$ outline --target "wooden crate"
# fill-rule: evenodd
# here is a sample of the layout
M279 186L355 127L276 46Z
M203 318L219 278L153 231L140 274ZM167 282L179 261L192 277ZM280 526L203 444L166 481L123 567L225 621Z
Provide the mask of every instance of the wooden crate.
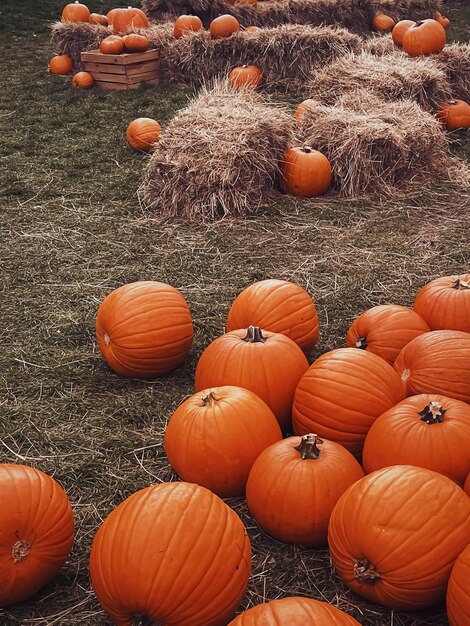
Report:
M160 62L158 50L152 49L144 52L132 53L123 53L118 55L104 54L97 50L93 50L81 53L82 68L93 76L95 86L105 89L116 89L120 90L135 89L144 84L157 85L160 81Z

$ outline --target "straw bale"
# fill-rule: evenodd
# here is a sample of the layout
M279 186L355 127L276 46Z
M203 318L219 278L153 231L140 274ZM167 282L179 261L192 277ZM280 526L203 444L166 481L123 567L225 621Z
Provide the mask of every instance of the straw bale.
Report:
M455 43L446 46L435 58L440 64L444 70L450 83L453 97L464 100L470 103L470 43Z

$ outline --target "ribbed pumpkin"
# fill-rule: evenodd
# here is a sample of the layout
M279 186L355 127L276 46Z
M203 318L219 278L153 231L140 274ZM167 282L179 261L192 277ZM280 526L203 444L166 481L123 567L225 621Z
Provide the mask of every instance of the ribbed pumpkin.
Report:
M290 148L285 152L281 180L281 188L284 193L299 197L311 198L317 196L325 194L331 185L332 175L331 166L329 161L325 155L309 146L298 147Z
M211 343L202 354L197 365L195 379L195 390L199 391L211 387L234 385L249 389L259 396L272 409L284 432L290 425L292 401L297 384L308 367L308 362L302 351L292 340L281 334L263 330L258 327L251 326L247 329L239 329L225 334Z
M299 544L306 547L320 547L326 545L329 518L338 499L350 485L364 476L363 471L356 459L342 446L331 441L323 440L312 433L301 437L295 436L275 443L261 453L254 463L248 478L246 489L246 498L249 511L261 528L268 534L282 542Z
M466 479L464 485L464 490L466 494L470 496L470 472Z
M344 446L354 454L360 453L368 430L377 417L404 399L404 392L399 378L387 362L373 353L351 348L341 348L326 353L315 361L301 379L295 392L293 407L293 424L295 433L301 435L312 432Z
M391 17L380 12L375 15L373 19L373 23L372 24L374 29L381 32L385 32L392 31L395 25L395 21Z
M73 513L66 493L54 479L39 470L27 466L12 464L0 464L0 607L23 601L32 596L48 582L60 569L65 562L72 548L74 531Z
M89 18L89 22L93 24L99 24L105 26L109 25L108 24L108 20L107 16L100 14L95 13L91 13Z
M236 617L228 626L361 626L355 619L331 605L327 603L308 598L294 596L272 601L255 606Z
M407 307L396 305L378 305L367 310L354 320L348 331L346 339L346 346L359 348L376 354L392 365L403 347L416 337L430 330L425 321L415 312Z
M470 128L470 104L464 101L455 99L450 99L440 105L437 115L438 119L444 124L448 130L457 130Z
M175 20L173 34L175 38L180 38L186 33L191 32L195 32L200 31L203 27L202 22L199 17L191 15L181 15Z
M263 78L261 69L253 65L243 65L235 68L229 73L228 80L231 85L237 88L256 88L261 85Z
M458 557L453 567L449 581L446 598L447 612L450 626L468 626L470 623L470 544Z
M393 43L399 47L403 47L403 37L405 33L410 27L415 25L416 22L409 20L401 20L393 27L392 34Z
M179 291L170 285L153 281L140 281L123 285L109 294L100 305L96 321L96 333L99 346L103 356L114 371L122 376L148 379L165 374L179 365L186 357L191 347L193 336L193 327L188 305Z
M118 8L114 8L107 13L106 16L108 20L109 25L113 26L112 25L112 24L114 16L119 9Z
M75 74L72 79L72 85L76 88L89 88L93 86L94 82L93 78L91 74L85 71L82 71Z
M426 393L436 393L461 400L470 404L470 334L465 332L448 330L441 330L426 333L416 338L404 347L395 361L394 367L401 378L406 390L407 395Z
M223 626L230 620L243 596L250 573L251 547L244 525L235 512L209 490L194 484L175 482L151 486L134 493L110 513L94 538L90 559L90 571L93 586L98 599L104 609L118 626L129 626L133 624L164 624L168 626L193 626L200 624Z
M444 474L462 486L470 470L470 406L464 402L435 394L423 394L413 396L404 400L379 417L370 428L365 441L362 460L364 469L368 473L381 468L397 464L404 464L420 466Z
M102 40L99 45L99 49L102 54L111 54L115 55L123 53L124 48L124 39L117 35L110 35Z
M296 120L299 121L301 118L304 112L310 108L312 106L314 106L318 104L318 100L310 99L310 98L305 100L298 105L294 114Z
M141 52L147 50L149 47L149 42L148 38L143 35L135 34L129 34L123 37L124 44L126 51L133 52Z
M403 49L411 56L417 56L433 54L442 51L446 43L446 33L444 28L436 20L430 19L416 22L414 25L407 29L403 36Z
M161 126L157 121L150 118L137 118L130 123L126 130L126 140L133 149L147 151L152 149L154 143L159 140L161 133Z
M216 18L211 22L209 27L210 33L212 38L224 38L229 37L233 34L237 33L240 29L240 25L237 19L231 15L223 15Z
M135 8L130 7L126 8L120 8L113 11L112 18L112 26L115 33L124 34L131 28L149 28L149 23L146 15L142 10ZM108 18L109 20L109 13Z
M227 331L230 331L255 325L272 332L284 334L296 343L303 350L307 352L313 349L318 339L319 333L319 326L318 317L313 300L301 286L290 281L274 279L268 279L254 283L242 291L234 301L229 312L227 322Z
M209 489L221 497L244 496L247 478L252 465L261 452L269 446L282 438L280 427L273 413L261 399L249 390L233 386L223 386L209 389L198 392L182 403L172 415L165 433L165 448L169 462L183 480L201 485Z
M330 518L329 531L330 554L336 570L347 585L356 593L375 603L398 609L415 610L439 603L445 596L447 583L455 560L470 540L470 500L458 485L443 475L422 468L406 465L396 465L375 472L356 482L341 496Z
M49 70L51 74L56 75L65 75L71 72L73 68L73 62L72 58L68 55L57 55L50 60L49 66Z
M426 322L432 330L458 330L470 333L470 274L440 277L435 279L421 288L416 297L413 308Z
M446 29L448 28L450 24L450 20L442 15L439 11L436 11L434 15L434 19L437 21Z
M78 0L65 6L62 12L62 22L88 22L90 17L90 12L86 5L82 4Z

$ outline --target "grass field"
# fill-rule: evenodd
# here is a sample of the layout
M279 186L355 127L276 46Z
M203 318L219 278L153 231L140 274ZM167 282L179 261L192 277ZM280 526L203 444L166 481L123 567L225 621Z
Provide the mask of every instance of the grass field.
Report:
M25 462L53 475L68 492L75 512L76 538L72 555L60 575L29 602L0 611L0 625L109 624L92 593L88 573L88 554L95 531L111 509L140 487L176 478L168 466L162 444L165 425L173 410L193 389L194 367L203 348L223 331L230 304L238 292L253 281L274 276L299 282L313 295L320 317L321 339L311 358L343 344L350 321L365 308L382 303L411 304L418 287L437 275L468 271L470 262L470 205L468 193L458 188L437 187L416 196L375 203L329 199L302 202L284 198L248 220L206 224L159 220L141 206L137 193L147 157L129 150L123 135L128 122L138 116L156 117L164 126L192 93L168 88L112 93L74 91L69 81L49 76L46 65L52 54L48 26L59 14L64 3L3 0L0 10L1 52L4 82L0 95L2 157L0 162L2 255L1 324L1 365L0 462ZM94 322L99 303L114 287L139 279L163 280L180 289L191 307L196 334L190 360L170 376L149 383L120 379L106 367L94 340ZM243 607L286 595L300 594L327 600L350 613L364 626L443 626L447 623L443 606L421 614L394 613L359 600L332 574L327 551L309 551L278 544L261 533L249 516L242 500L229 501L246 522L253 545L253 574ZM470 7L449 1L446 12L452 21L450 36L463 41L470 28ZM454 153L469 158L470 133L459 133L452 141ZM90 0L89 8L100 12L112 8L113 2Z

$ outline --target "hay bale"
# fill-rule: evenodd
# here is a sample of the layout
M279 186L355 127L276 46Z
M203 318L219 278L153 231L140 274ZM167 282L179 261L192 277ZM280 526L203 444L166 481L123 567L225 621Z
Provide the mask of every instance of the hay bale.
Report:
M401 54L405 54L401 49L396 46L393 41L389 33L385 35L374 35L370 37L364 42L362 47L363 51L371 54L377 56L382 56L386 54L401 52Z
M409 57L399 51L378 57L366 52L356 55L351 54L337 60L315 73L307 85L306 96L319 99L325 104L334 105L342 95L364 89L373 92L389 102L406 99L415 101L427 111L435 111L440 103L451 94L451 87L440 64L430 57L416 58Z
M281 108L267 105L260 96L249 90L240 92L219 81L212 89L204 88L188 107L178 112L165 131L154 152L146 170L144 182L141 191L146 205L166 217L207 218L212 219L227 216L242 216L253 212L273 195L284 153L292 139L292 116Z
M391 17L396 21L404 19L410 19L415 21L419 20L432 18L436 10L441 11L444 3L444 0L370 0L370 6L372 18L377 12L381 11Z
M455 43L446 46L443 51L434 57L444 70L452 88L452 97L464 100L470 103L470 43L463 44L461 43Z
M425 112L414 102L407 100L387 104L371 92L360 91L344 96L334 108L317 103L304 112L300 120L299 135L303 142L323 152L331 161L334 181L333 185L342 197L379 196L390 196L402 191L413 189L421 193L423 186L432 183L438 178L450 176L450 166L455 166L455 161L449 157L447 140L440 124L433 116Z

